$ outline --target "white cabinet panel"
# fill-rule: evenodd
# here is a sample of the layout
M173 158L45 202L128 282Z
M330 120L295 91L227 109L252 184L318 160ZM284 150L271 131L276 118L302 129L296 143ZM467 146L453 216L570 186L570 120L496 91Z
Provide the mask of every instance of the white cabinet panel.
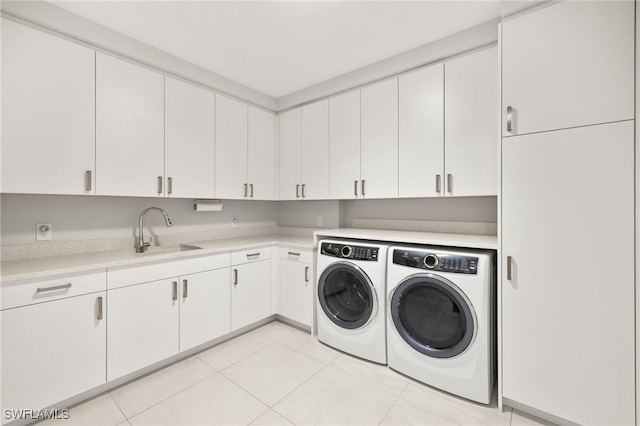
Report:
M300 198L301 167L300 164L302 154L301 137L301 109L297 108L279 115L279 200L294 200Z
M361 89L361 195L365 198L394 198L398 196L398 79L392 79Z
M155 281L116 289L108 291L108 303L107 307L109 321L107 335L107 380L113 380L179 353L179 325L178 278Z
M329 118L328 99L302 107L301 112L301 196L306 199L327 199L329 195Z
M231 331L230 323L231 319L230 307L229 267L216 270L203 272L180 277L180 352L191 348L224 335Z
M171 78L165 77L165 192L166 196L190 198L214 198L214 105L215 101L213 93L192 85Z
M2 186L3 193L82 194L94 194L95 184L95 51L13 22L6 19L2 19Z
M164 190L162 183L164 176L164 77L160 74L124 61L98 52L96 58L96 195L149 196L163 196Z
M634 118L634 1L565 1L504 22L502 26L503 136L551 130ZM509 106L513 108L513 131L507 131L506 110Z
M43 409L61 401L106 383L106 302L105 291L91 294L27 306L0 312L2 328L1 336L2 342L1 366L2 382L2 409ZM98 319L101 302L103 317ZM7 423L4 415L2 422Z
M502 338L503 394L506 398L579 424L634 424L635 417L634 278L634 122L625 122L535 134L503 139L502 205L503 265L511 258L511 278L503 266L502 305Z
M275 200L275 115L257 108L250 106L248 108L248 171L247 182L249 186L248 198L260 200Z
M299 323L310 327L312 323L313 279L313 271L310 263L286 259L280 259L279 284L279 314L285 317L293 320Z
M246 104L220 95L216 95L216 126L215 131L216 135L215 142L216 149L215 162L215 196L219 198L239 199L244 197L247 174L248 155L247 150L247 126L248 108Z
M272 314L272 264L271 259L267 260L248 263L232 266L231 307L231 328L234 331L268 317Z
M478 196L497 195L498 122L497 118L498 102L498 53L496 47L445 62L445 156L445 176L443 189L446 195L461 196Z
M329 115L330 115L329 159L330 199L350 199L357 198L359 194L360 168L360 138L361 134L360 117L360 90L334 97L330 99Z
M444 68L442 64L438 64L401 76L399 82L399 197L420 197L437 196L443 193L442 181L443 177L444 160Z

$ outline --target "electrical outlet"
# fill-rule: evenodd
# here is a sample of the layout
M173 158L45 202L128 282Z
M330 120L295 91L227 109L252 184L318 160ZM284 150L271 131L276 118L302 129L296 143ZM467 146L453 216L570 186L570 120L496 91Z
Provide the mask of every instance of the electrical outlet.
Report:
M238 223L238 219L235 217L233 217L231 222L231 226L233 227L237 227Z
M323 216L319 215L318 214L316 223L318 227L324 226L323 225Z
M46 223L44 224L36 224L36 241L51 241L52 239L52 224L50 223Z

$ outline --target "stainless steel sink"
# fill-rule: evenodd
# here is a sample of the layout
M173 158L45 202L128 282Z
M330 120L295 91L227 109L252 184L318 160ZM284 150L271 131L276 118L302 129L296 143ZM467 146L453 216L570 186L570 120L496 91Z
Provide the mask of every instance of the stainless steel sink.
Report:
M144 256L145 255L161 254L181 252L202 249L202 247L192 245L184 244L177 245L157 246L151 246L147 248L145 252L141 253L137 253L134 248L133 251L136 255Z

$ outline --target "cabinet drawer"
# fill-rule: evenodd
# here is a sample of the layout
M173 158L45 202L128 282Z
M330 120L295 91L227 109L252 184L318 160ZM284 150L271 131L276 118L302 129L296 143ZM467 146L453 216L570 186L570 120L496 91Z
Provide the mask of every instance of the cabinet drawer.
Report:
M280 247L279 251L280 253L280 259L286 259L294 261L304 262L309 264L313 263L313 255L312 251L304 249L287 247Z
M103 269L89 273L61 275L56 277L44 280L40 279L26 280L14 282L4 283L1 289L1 302L0 307L2 310L43 302L91 293L106 290L106 271Z
M109 268L107 272L107 288L112 289L140 283L154 281L184 275L227 267L230 265L230 252L226 252L213 255L177 260L173 260L130 267L113 268Z
M272 247L261 247L244 250L233 251L231 254L231 264L236 265L269 259L272 257Z

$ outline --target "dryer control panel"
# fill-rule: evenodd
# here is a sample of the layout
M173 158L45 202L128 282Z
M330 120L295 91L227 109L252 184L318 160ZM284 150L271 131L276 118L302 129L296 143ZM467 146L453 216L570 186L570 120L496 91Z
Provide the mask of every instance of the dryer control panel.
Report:
M396 264L415 268L424 269L442 272L469 274L477 274L478 258L474 257L443 253L436 254L423 251L416 251L393 249L393 263Z
M341 258L346 258L354 260L367 261L378 261L378 248L363 246L332 243L321 243L321 254Z

